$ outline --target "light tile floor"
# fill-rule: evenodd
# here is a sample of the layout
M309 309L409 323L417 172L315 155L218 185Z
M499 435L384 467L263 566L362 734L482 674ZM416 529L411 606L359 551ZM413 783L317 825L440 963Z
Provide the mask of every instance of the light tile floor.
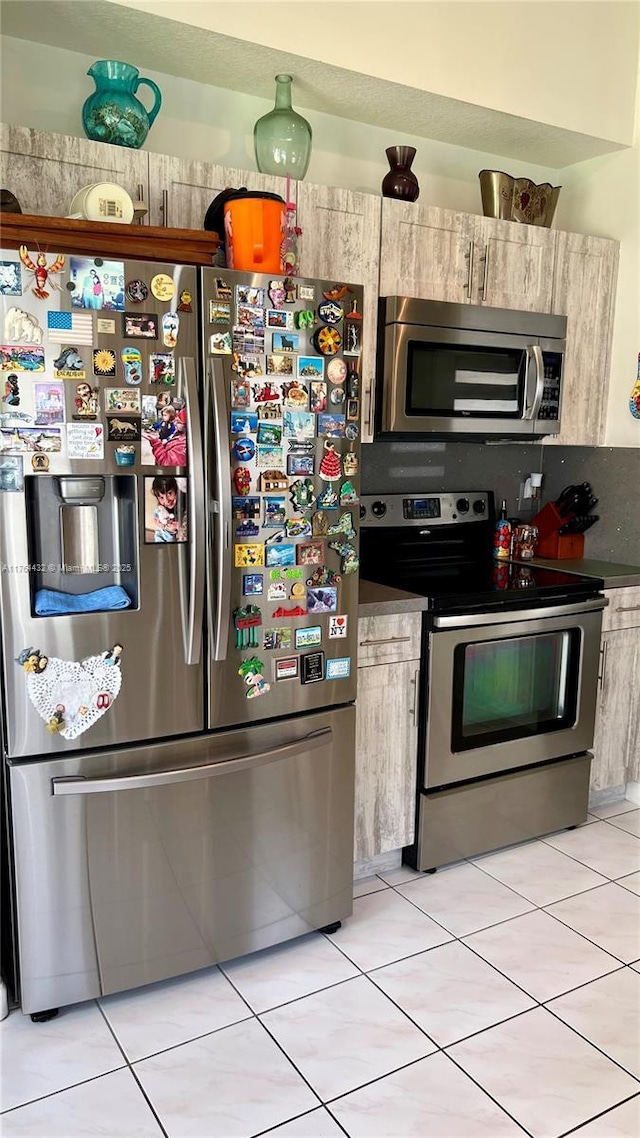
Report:
M631 802L604 807L584 826L425 875L403 868L356 884L353 915L333 937L317 934L193 975L67 1009L47 1024L37 1025L15 1012L0 1026L2 1086L0 1130L5 1138L243 1138L269 1133L274 1138L519 1138L639 1138L640 1114L640 809Z

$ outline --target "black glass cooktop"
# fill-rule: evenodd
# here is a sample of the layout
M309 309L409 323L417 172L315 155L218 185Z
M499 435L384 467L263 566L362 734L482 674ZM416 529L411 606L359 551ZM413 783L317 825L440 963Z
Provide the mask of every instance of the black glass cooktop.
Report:
M412 495L363 496L361 504L360 558L362 578L428 597L430 612L471 611L492 608L518 608L577 601L594 596L604 588L604 581L564 571L539 567L527 562L502 561L493 557L495 510L491 491L434 494L428 497Z

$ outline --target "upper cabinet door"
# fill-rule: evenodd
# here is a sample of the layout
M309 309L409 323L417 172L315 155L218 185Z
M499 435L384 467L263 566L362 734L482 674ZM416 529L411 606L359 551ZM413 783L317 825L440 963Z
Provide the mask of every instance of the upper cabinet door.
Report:
M298 186L297 223L303 231L299 243L300 276L321 278L332 281L364 285L363 335L360 368L362 411L362 441L372 441L372 404L374 387L379 259L379 240L381 200L374 195L300 182Z
M148 152L113 146L65 135L34 131L25 127L0 124L0 151L1 155L0 184L16 196L25 215L67 216L73 197L82 187L101 182L116 183L127 191L133 200L148 200Z
M278 194L286 201L286 180L240 169L157 154L149 154L151 195L150 206L150 221L152 225L192 229L202 229L207 209L219 192L228 187L265 191Z
M469 302L473 271L473 245L475 218L469 215L426 205L383 199L380 270L380 293L383 297L397 295L462 303Z
M619 244L611 240L572 233L557 232L552 312L567 315L567 345L564 363L561 416L561 433L545 441L550 443L592 446L603 445L606 422L611 343Z
M553 273L556 233L550 229L487 218L477 220L473 302L490 306L538 312L551 312Z

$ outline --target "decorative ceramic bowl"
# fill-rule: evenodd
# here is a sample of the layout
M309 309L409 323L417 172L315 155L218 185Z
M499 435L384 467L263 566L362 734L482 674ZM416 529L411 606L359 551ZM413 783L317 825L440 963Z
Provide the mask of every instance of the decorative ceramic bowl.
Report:
M561 186L553 187L549 183L537 184L526 178L515 178L502 171L482 170L479 175L484 216L529 224L550 227L556 208Z

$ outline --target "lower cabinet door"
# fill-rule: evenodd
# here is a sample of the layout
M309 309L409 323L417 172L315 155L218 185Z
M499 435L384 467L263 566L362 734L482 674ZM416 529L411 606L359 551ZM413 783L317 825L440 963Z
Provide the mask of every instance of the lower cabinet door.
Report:
M596 714L591 775L591 789L596 791L619 786L640 779L640 709L638 700L637 681L640 664L640 628L628 628L606 633L602 636L600 671L600 695Z
M356 725L355 855L357 861L411 844L414 838L417 748L417 705L419 660L359 668Z

